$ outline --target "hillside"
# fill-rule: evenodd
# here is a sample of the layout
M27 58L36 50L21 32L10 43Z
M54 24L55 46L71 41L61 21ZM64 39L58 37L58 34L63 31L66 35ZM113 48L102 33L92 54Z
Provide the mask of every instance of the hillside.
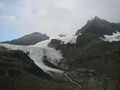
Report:
M58 83L54 81L53 82L51 77L52 76L50 76L46 73L42 71L39 67L35 65L33 61L24 53L21 51L0 51L0 89L3 90L27 90L25 89L32 90L42 90L40 89L45 90L82 90L84 89L80 89L76 87L68 85L62 83Z
M2 42L5 43L18 45L33 45L39 42L49 39L49 38L46 34L42 34L38 32L34 32L36 33L29 34L22 37L14 40Z

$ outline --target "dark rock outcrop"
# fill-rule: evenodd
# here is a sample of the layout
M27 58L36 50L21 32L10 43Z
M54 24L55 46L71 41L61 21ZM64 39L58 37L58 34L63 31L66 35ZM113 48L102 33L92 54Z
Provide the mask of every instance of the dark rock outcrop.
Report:
M50 47L55 48L61 45L62 43L62 41L61 40L53 39L52 39L50 43L47 45Z

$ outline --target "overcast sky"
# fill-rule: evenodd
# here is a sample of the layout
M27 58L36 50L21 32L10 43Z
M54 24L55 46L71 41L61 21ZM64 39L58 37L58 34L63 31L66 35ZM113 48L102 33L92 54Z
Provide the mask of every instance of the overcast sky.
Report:
M9 40L14 39L26 34L34 32L39 32L44 33L50 35L63 34L67 34L67 35L71 34L75 34L76 31L83 26L84 26L87 21L87 20L91 19L95 16L105 19L112 22L120 22L120 0L0 0L0 41Z

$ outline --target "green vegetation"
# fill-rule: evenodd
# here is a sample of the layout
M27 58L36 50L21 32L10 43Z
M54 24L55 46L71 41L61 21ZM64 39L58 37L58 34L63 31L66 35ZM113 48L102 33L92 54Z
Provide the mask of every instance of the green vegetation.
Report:
M16 77L21 74L25 73L29 75L33 75L39 77L45 78L49 78L49 75L45 73L36 65L35 64L26 54L21 51L16 51L18 50L12 51L12 50L10 51L0 51L0 77L1 75L1 74L7 76Z
M18 76L18 77L14 79L7 77L2 77L2 80L0 77L0 84L1 82L0 90L84 90L86 89L81 89L77 87L72 86L59 83L50 81L49 80L45 80L38 78L36 78L24 75L22 75Z

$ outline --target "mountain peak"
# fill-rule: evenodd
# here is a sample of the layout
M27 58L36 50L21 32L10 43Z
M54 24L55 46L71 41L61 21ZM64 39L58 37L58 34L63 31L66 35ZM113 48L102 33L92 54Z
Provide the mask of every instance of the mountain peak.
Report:
M97 16L96 17L95 15L94 20L100 20L102 19Z
M40 34L41 36L41 33L39 32L34 32L30 34Z
M33 45L39 42L49 39L49 38L46 34L42 34L38 32L34 32L34 33L29 34L14 40L2 42L5 43L6 43L18 45Z
M111 23L107 21L96 16L95 17L87 22L87 24L77 31L76 35L83 34L94 34L98 36L99 37L103 37L105 35L111 35L118 30L120 30L119 26L120 28L120 26L114 23Z
M34 32L32 33L24 36L39 36L43 35L39 32Z
M88 20L87 24L95 23L94 24L106 23L107 21L98 17L99 16L95 16L93 19L89 20Z

